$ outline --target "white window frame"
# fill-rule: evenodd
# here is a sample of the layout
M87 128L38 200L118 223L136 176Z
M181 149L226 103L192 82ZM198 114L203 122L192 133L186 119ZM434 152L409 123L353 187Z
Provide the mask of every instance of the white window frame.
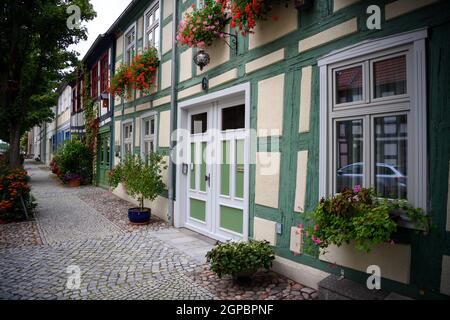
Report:
M137 24L135 21L126 31L124 34L124 40L123 38L124 44L124 62L128 65L130 65L132 61L133 57L136 57L138 44L137 39L138 35L137 34ZM133 43L127 45L127 36L134 31L135 36L134 43ZM128 52L128 50L132 48L133 46L135 55L132 57L129 57Z
M134 141L135 127L134 122L131 118L130 120L124 121L122 124L122 135L121 133L122 141L122 150L121 159L123 160L126 155L126 151L125 145L127 144L131 144L131 154L134 154ZM125 127L128 127L126 126L131 126L132 130L131 131L131 137L126 139L125 134Z
M141 156L144 157L145 155L144 151L145 149L145 143L152 141L153 141L153 152L156 152L157 148L157 137L158 129L157 116L157 112L151 112L144 114L141 118ZM150 120L154 120L155 122L155 128L154 126L155 131L153 135L151 134L148 136L145 135L145 123Z
M320 150L319 173L319 197L325 197L331 195L334 187L334 174L333 167L335 163L334 154L335 142L333 136L335 116L357 118L368 119L372 122L374 117L408 113L408 140L411 141L408 145L409 168L408 173L408 199L412 204L425 210L428 210L427 197L428 174L427 165L427 125L426 66L426 46L425 42L428 35L426 28L375 40L369 40L331 53L318 60L318 65L320 69ZM331 70L341 65L350 65L358 61L375 59L379 57L388 57L408 47L410 48L410 55L407 61L408 66L407 91L408 95L402 95L376 99L370 104L372 83L369 79L365 79L366 89L365 95L367 106L357 106L351 105L335 107L334 89L329 82L333 80ZM364 157L370 156L373 152L373 146L364 146ZM372 126L371 122L369 127L364 123L365 134L369 136L373 133L369 131ZM365 174L370 175L372 168L365 168ZM372 64L367 67L371 68Z
M161 8L160 1L154 1L148 8L145 12L144 15L144 47L148 47L150 45L148 42L148 35L151 31L153 34L153 41L152 45L154 45L157 49L159 54L159 52L161 52L162 43L161 38L162 38L161 31L161 21L162 23L161 14ZM147 17L150 13L154 13L159 10L159 14L156 18L158 19L154 21L152 25L148 25L147 21ZM155 45L154 41L156 33L159 33L159 42L157 46Z

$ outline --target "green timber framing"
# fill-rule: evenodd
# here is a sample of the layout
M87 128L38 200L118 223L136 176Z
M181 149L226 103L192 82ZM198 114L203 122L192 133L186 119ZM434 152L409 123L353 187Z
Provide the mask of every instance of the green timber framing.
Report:
M178 49L176 62L178 73L177 90L179 103L250 82L250 129L258 129L258 89L262 81L284 75L281 135L258 138L256 152L264 152L272 146L277 146L281 155L277 207L257 204L257 168L253 163L250 167L249 196L249 238L255 237L254 219L258 218L278 223L283 226L281 234L275 234L277 256L328 273L340 275L343 269L347 278L363 283L367 281L367 273L356 268L340 266L305 255L294 255L290 248L290 229L304 222L300 213L295 212L297 181L298 153L306 150L308 154L304 211L313 210L319 199L320 125L320 78L318 60L333 51L364 42L425 28L429 31L426 41L427 77L428 177L428 209L436 229L428 236L419 235L410 230L402 230L404 241L410 245L410 270L407 283L383 278L383 289L419 299L446 298L449 293L448 274L450 250L450 229L448 201L449 188L450 132L450 115L448 108L450 97L450 74L442 70L450 70L450 2L434 0L376 0L369 2L354 0L317 0L311 9L304 11L278 9L290 16L295 12L295 27L290 26L286 32L271 32L262 42L257 33L253 38L238 36L238 51L236 55L231 48L221 63L215 63L216 55L211 54L213 66L200 73L190 57L196 52L186 48ZM169 145L160 146L160 133L167 128L167 124L161 125L161 113L170 111L170 86L159 90L154 94L127 102L115 100L112 150L120 146L122 122L132 120L136 129L140 127L139 118L151 110L157 113L157 151L169 156ZM121 44L121 35L132 24L142 19L146 10L153 1L134 1L115 24L114 31L118 39L117 46ZM305 132L300 130L300 109L302 73L311 66L311 103L309 127ZM171 23L173 29L172 0L159 0L161 13L160 28L162 42L166 41L163 30ZM366 21L369 16L366 11L368 6L376 4L381 8L382 30L367 30ZM318 45L299 53L299 42L306 40L310 42L314 35L319 35ZM178 21L196 0L178 1ZM354 20L356 28L332 29L336 37L322 32ZM202 80L206 76L210 79L210 88L207 93L201 89ZM170 50L161 55L161 64L168 63L172 58ZM123 52L116 47L116 66L123 58ZM161 88L163 70L158 75L158 88ZM138 48L143 46L142 37L137 36ZM138 130L134 130L134 141L140 140ZM134 146L135 153L140 153L140 144ZM276 23L287 23L269 21L273 28ZM161 217L166 218L167 212L161 212ZM181 77L180 72L189 72ZM176 182L177 177L168 177Z

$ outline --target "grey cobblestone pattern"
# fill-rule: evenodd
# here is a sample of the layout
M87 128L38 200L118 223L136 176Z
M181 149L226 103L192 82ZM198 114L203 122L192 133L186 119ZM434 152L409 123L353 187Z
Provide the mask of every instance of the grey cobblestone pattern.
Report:
M87 299L99 300L104 299L180 299L197 300L214 299L214 295L197 285L187 275L199 269L200 265L190 257L158 240L147 232L142 233L134 233L106 238L66 242L53 245L34 246L23 248L8 248L0 249L0 299L29 300L47 300L66 299L70 300ZM66 285L69 277L66 269L70 266L78 266L81 270L81 286L79 290L68 290Z
M122 232L118 227L85 203L76 195L82 192L105 192L94 188L89 188L73 189L63 186L49 171L45 171L35 166L28 166L27 169L31 177L32 192L38 203L36 218L37 223L43 242L48 244L71 240L80 240L94 238L100 238L108 236L121 234Z
M213 299L214 295L206 289L200 287L190 279L189 275L199 268L201 263L174 247L155 237L151 231L124 233L113 223L83 201L78 196L84 193L105 193L102 189L89 187L77 189L63 187L50 172L29 163L27 169L31 177L32 192L39 202L37 221L44 244L31 246L17 247L0 246L0 299L26 300L135 299ZM69 290L66 285L70 275L67 271L69 266L78 266L81 271L81 287L77 290Z

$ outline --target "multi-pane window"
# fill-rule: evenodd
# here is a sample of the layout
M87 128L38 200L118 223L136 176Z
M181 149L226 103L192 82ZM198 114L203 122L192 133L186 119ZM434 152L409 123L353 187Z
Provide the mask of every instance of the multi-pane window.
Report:
M102 58L100 62L100 93L104 93L107 91L108 85L109 74L108 65L108 54L105 54Z
M133 142L133 124L131 123L127 123L123 125L123 152L124 156L132 154Z
M354 60L329 66L328 71L329 79L330 97L328 105L329 123L332 129L329 136L332 156L328 165L332 174L329 183L332 193L338 193L347 188L358 186L373 188L379 197L391 199L408 199L409 195L411 167L409 152L414 143L411 139L411 99L408 87L411 76L408 64L411 51L408 47L394 53L367 56L360 60Z
M136 53L136 29L134 26L126 33L125 38L125 61L127 65L130 65Z
M103 94L107 92L109 81L109 57L107 52L102 58L100 61L100 94ZM107 99L102 99L102 107L108 109L109 107L109 100Z
M145 21L145 46L153 46L159 50L160 46L160 12L159 3L155 3L157 4L152 5L150 9L146 12L144 17Z
M142 155L145 156L149 155L150 153L155 152L155 148L156 144L155 145L156 134L155 136L156 130L156 120L154 116L153 116L143 120L143 128L142 126L143 134L143 138Z

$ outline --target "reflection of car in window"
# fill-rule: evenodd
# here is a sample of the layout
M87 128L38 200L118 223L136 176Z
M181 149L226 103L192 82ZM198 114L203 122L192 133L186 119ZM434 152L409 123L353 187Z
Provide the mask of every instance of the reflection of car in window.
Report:
M375 189L378 195L382 197L396 199L394 198L407 199L407 178L404 168L384 163L377 163L376 174L376 180ZM364 163L354 163L337 170L337 183L336 185L338 193L345 188L352 188L356 185L363 185L364 167Z

